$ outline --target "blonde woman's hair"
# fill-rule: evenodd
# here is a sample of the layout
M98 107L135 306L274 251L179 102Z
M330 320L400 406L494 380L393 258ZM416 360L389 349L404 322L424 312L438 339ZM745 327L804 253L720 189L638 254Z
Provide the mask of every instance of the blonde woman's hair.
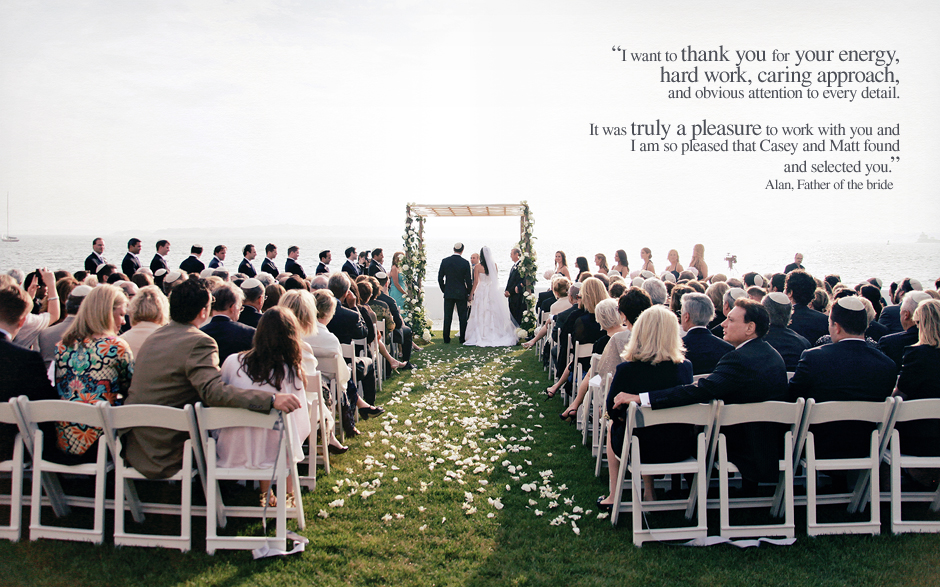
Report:
M332 319L336 309L336 301L330 290L316 290L313 295L315 296L316 302L317 315L318 319L324 319L328 321Z
M919 337L918 345L927 345L935 347L940 347L940 301L931 299L920 302L913 315L913 320L918 325Z
M590 277L582 283L580 293L584 309L589 313L594 313L597 304L601 301L610 297L602 281L594 277Z
M92 338L97 334L111 333L116 334L120 325L114 325L113 310L122 303L127 303L127 298L122 290L112 285L104 284L96 287L87 295L80 307L75 319L63 335L62 342L67 348L86 339Z
M653 364L664 362L681 363L685 358L685 351L675 314L662 305L655 305L641 313L633 327L632 334L622 356L625 361L634 362L647 362Z
M161 325L167 324L169 317L169 304L168 299L159 287L153 285L142 287L131 301L128 310L130 316L131 324L135 325L142 322L152 322Z
M298 322L302 336L307 336L318 332L317 316L318 316L316 300L312 294L305 290L296 289L289 291L282 296L278 302L278 306L286 308L292 311Z

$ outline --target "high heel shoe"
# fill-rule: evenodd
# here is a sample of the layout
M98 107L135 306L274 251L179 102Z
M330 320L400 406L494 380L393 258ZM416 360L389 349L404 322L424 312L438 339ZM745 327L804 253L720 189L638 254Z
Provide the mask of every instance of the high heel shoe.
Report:
M569 423L575 423L577 416L577 410L570 412L566 410L566 411L559 414L560 419Z
M557 394L558 390L554 390L550 387L548 388L547 388L545 393L546 393L548 399L552 399Z
M607 496L600 496L597 500L597 504L599 511L608 513L612 513L613 505L612 503L607 504L603 503L602 504L603 500L607 498Z
M340 445L341 446L336 446L332 444L328 444L327 448L330 455L338 455L346 453L349 449L349 447Z
M368 420L369 418L383 414L386 411L380 407L371 406L367 407L359 408L359 413L360 417L364 420Z

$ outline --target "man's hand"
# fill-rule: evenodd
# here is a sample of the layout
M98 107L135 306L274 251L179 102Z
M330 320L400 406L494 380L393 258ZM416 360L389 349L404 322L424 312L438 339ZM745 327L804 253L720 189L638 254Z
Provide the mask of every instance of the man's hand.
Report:
M632 402L640 404L640 399L638 395L634 395L621 392L616 395L614 399L613 407L615 408L626 405Z
M275 393L273 403L273 408L285 413L289 413L301 407L300 400L292 394L286 393Z

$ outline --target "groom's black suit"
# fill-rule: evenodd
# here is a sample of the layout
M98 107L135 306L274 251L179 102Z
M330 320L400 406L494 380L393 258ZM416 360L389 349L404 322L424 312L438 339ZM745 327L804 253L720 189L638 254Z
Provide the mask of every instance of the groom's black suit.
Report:
M467 302L472 285L472 278L470 265L468 261L462 258L460 254L456 253L442 261L438 274L439 285L444 295L444 314L443 337L445 343L449 343L453 311L456 306L459 322L459 339L462 344L465 338L467 323Z
M517 326L521 324L525 307L524 295L526 291L526 286L518 269L518 263L515 263L511 269L505 291L509 293L509 298L508 298L510 314Z

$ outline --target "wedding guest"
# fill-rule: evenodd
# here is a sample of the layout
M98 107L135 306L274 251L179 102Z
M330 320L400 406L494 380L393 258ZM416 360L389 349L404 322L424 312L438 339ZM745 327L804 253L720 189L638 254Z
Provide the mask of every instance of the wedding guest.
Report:
M552 291L556 300L548 310L549 314L553 316L571 307L571 302L568 298L568 290L570 286L570 281L563 276L559 274L552 279ZM526 349L530 349L542 338L548 334L547 328L547 324L543 324L536 333L534 337L522 345Z
M642 287L650 296L652 303L655 305L665 304L667 296L667 293L665 285L662 281L656 278L649 278L643 282Z
M669 295L669 309L676 315L677 319L681 319L681 312L683 300L682 299L683 295L689 293L695 292L692 288L686 285L675 285L672 289Z
M797 269L787 274L785 292L791 301L793 308L790 325L791 329L813 344L822 336L828 333L828 319L826 315L809 307L814 300L816 293L816 284L812 276L802 270Z
M611 269L617 271L624 277L626 277L630 274L629 265L626 252L622 249L618 249L615 254L615 263Z
M788 372L795 371L803 351L812 347L811 343L807 339L788 327L792 311L792 306L787 295L780 292L774 292L763 298L761 303L767 310L770 317L770 328L764 338L783 358Z
M159 328L167 324L169 320L169 301L160 289L152 285L140 289L129 305L129 310L131 329L121 335L128 344L135 358L140 358L140 350L144 342L148 338Z
M919 304L926 300L932 299L923 291L908 291L901 300L899 317L903 331L883 336L878 343L878 348L885 354L894 361L899 370L902 365L905 348L918 343L919 339L919 333L918 326L913 316Z
M69 327L74 320L80 306L86 295L91 291L91 287L79 285L73 278L64 278L57 281L56 288L60 300L65 300L65 305L59 309L64 319L40 332L38 340L39 351L47 368L54 359L56 347Z
M286 289L278 283L274 283L265 287L265 300L262 307L262 313L277 305L281 296L286 292Z
M902 397L905 401L929 398L940 398L940 300L926 300L919 303L913 315L913 319L918 329L918 341L904 350L901 369L894 395ZM900 435L904 453L917 456L940 456L940 420L924 420L915 422L899 423L895 426ZM920 482L925 481L920 473L911 472Z
M211 291L213 296L211 317L209 323L200 328L202 332L212 337L218 345L219 361L223 364L229 356L252 348L252 342L255 335L255 329L238 322L244 297L242 290L233 284L226 283Z
M711 299L706 295L694 292L683 294L681 300L680 329L685 332L683 338L686 358L692 363L694 375L711 373L723 356L734 349L731 344L717 337L708 330L707 326L713 318L715 311Z
M580 290L582 314L568 319L559 336L565 339L571 334L572 346L576 343L593 345L601 336L601 328L595 316L595 308L600 301L609 298L606 289L598 279L591 277L584 282ZM564 370L555 384L546 390L549 399L555 395L562 385L568 386L569 376L573 374L575 366L572 361ZM589 361L582 361L582 366L587 369ZM559 353L559 358L563 357Z
M93 289L82 303L74 320L57 346L54 360L56 389L61 399L92 404L103 399L113 405L121 403L129 390L133 369L133 355L127 342L117 336L118 328L123 322L128 306L127 298L119 288L105 284ZM103 431L77 423L60 422L56 424L57 434L57 447L65 456L65 464L94 461L98 450L91 450Z
M25 289L31 300L35 300L39 293L40 283L49 294L44 299L46 306L45 310L34 314L35 306L30 306L31 313L27 315L25 323L21 326L12 342L23 348L30 349L36 349L41 332L59 320L61 308L58 296L55 289L54 274L44 268L41 268L30 274L34 277L31 282L28 275ZM41 304L38 309L42 310Z
M701 281L707 280L709 276L708 267L704 259L705 250L703 244L696 244L693 248L692 258L689 264L689 268L694 268L697 273L696 278Z
M265 288L259 279L249 278L242 282L240 286L244 295L244 299L241 313L237 321L251 327L256 328L262 314L262 309L265 303Z
M307 408L300 328L293 313L285 308L273 308L260 319L254 347L249 350L231 355L224 361L221 369L223 382L241 389L253 389L270 394L272 398L279 393L289 393L295 397L301 408L291 412L292 435L284 440L290 443L294 463L304 459L302 443L310 434L310 421ZM230 427L217 431L216 449L219 467L261 469L274 467L277 461L281 434L276 430L253 428ZM276 500L270 490L271 481L263 480L259 482L261 492L260 499L261 505L276 506ZM286 494L286 507L296 507L295 495L289 490ZM289 477L287 487L294 487Z

